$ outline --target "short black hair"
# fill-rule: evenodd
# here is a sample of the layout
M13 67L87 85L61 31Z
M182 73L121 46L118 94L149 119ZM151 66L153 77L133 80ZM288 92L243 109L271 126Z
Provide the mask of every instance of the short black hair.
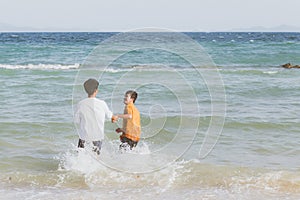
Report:
M124 94L128 95L129 94L131 98L132 100L133 98L133 102L134 104L138 96L137 92L132 90L129 90Z
M96 79L93 79L92 78L88 79L88 80L84 82L84 88L88 95L89 96L93 95L96 90L98 89L99 83Z

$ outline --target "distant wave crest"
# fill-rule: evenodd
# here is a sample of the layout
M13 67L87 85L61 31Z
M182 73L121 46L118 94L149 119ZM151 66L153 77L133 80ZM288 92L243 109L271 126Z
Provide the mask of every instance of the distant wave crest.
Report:
M80 66L80 64L63 65L61 64L32 64L20 65L4 64L0 64L0 68L5 69L30 69L43 70L47 70L51 69L56 70L63 70L74 69L78 69Z

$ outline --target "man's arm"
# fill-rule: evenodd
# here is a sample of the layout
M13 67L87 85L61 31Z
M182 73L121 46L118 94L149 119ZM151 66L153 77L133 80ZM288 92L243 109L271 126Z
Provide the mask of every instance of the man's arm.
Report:
M78 107L78 106L77 104L73 118L73 122L77 125L80 124L80 111Z
M127 119L131 119L132 117L132 115L130 114L118 114L117 116L118 118Z
M104 108L106 117L111 119L112 124L113 123L117 122L117 121L119 117L117 115L113 115L113 114L108 107L106 103L107 102L102 101L104 102Z

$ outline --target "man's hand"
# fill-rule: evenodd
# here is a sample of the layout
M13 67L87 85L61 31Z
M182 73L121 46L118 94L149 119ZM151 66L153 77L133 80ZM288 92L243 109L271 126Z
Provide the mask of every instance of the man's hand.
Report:
M114 123L118 121L119 117L117 115L113 115L111 119L111 122Z
M115 130L117 133L121 133L119 132L124 133L124 131L120 128L118 128Z

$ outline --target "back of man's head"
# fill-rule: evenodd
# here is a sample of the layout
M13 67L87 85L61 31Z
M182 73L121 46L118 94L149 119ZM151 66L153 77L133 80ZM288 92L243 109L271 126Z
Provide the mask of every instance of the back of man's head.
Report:
M84 82L84 88L88 95L89 96L93 95L96 90L98 89L99 83L96 79L92 79L92 78Z

